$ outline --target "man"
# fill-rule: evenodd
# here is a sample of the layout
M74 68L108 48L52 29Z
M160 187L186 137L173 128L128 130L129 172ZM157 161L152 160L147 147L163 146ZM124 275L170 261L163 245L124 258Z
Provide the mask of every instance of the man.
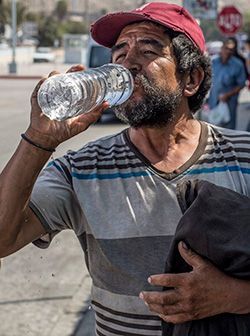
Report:
M244 46L244 53L246 61L246 65L248 74L247 78L248 80L248 88L250 91L250 38L249 38L245 41Z
M237 110L239 93L245 85L247 78L244 64L239 58L235 56L235 48L236 48L234 40L231 37L225 40L221 49L220 55L212 60L212 67L213 75L212 86L210 91L209 98L208 102L211 109L215 107L218 103L220 101L226 102L228 105L230 113L230 121L225 125L227 128L236 129L236 124Z
M90 113L60 122L50 120L43 115L37 103L37 91L41 83L34 90L31 100L31 123L17 149L1 176L0 239L0 257L4 257L33 241L38 245L44 243L42 237L47 233L51 238L61 230L69 228L74 230L83 248L90 274L93 280L92 305L96 312L96 335L161 335L161 318L168 322L179 323L227 312L244 314L250 312L250 282L229 277L186 247L184 243L179 242L179 251L186 262L193 268L192 272L181 274L163 274L170 244L177 225L182 215L176 195L176 184L191 178L204 179L249 196L250 189L249 162L245 156L250 147L245 142L250 139L248 133L235 133L229 130L220 130L195 119L193 113L200 108L210 86L211 72L209 60L204 53L205 46L203 34L195 20L184 8L166 3L149 3L134 11L105 15L92 26L92 35L97 42L112 49L112 61L128 68L134 76L135 88L131 98L120 107L115 108L117 115L131 126L126 131L89 143L78 151L68 153L62 158L54 160L41 172L43 167L58 144L83 131L100 117L102 110L108 106L104 104ZM168 291L162 292L161 287L170 287Z

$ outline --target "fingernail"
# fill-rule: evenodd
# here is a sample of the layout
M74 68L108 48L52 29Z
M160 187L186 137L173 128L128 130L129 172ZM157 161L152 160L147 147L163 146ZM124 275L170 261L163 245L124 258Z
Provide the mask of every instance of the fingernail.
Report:
M185 242L182 241L181 243L183 248L186 250L188 250L188 247Z
M139 297L140 299L144 300L144 297L142 292L140 292Z
M151 285L152 281L151 277L150 276L147 280Z

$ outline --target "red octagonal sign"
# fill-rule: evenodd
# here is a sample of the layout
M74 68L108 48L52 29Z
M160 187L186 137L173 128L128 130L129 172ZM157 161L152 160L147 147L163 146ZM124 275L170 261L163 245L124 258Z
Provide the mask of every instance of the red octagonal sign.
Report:
M218 15L217 18L217 25L221 32L226 35L234 35L242 26L242 15L235 6L225 6Z

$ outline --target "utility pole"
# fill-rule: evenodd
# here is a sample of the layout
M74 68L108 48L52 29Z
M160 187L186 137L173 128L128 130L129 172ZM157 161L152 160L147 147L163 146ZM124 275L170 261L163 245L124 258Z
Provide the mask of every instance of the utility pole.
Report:
M89 19L89 0L85 0L85 7L84 9L85 13L84 17L85 21L85 26L86 24L87 29L89 29L90 20Z
M9 73L15 73L17 72L16 57L16 21L17 21L16 14L16 0L12 0L12 61L9 65Z

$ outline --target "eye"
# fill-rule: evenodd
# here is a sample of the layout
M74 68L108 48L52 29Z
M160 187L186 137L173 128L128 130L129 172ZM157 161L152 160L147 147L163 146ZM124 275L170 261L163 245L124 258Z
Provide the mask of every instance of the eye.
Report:
M150 50L144 50L143 53L145 55L156 55L156 53L154 51Z
M115 57L116 62L117 61L119 61L120 59L120 61L126 57L126 54L124 53L122 53L118 55Z

